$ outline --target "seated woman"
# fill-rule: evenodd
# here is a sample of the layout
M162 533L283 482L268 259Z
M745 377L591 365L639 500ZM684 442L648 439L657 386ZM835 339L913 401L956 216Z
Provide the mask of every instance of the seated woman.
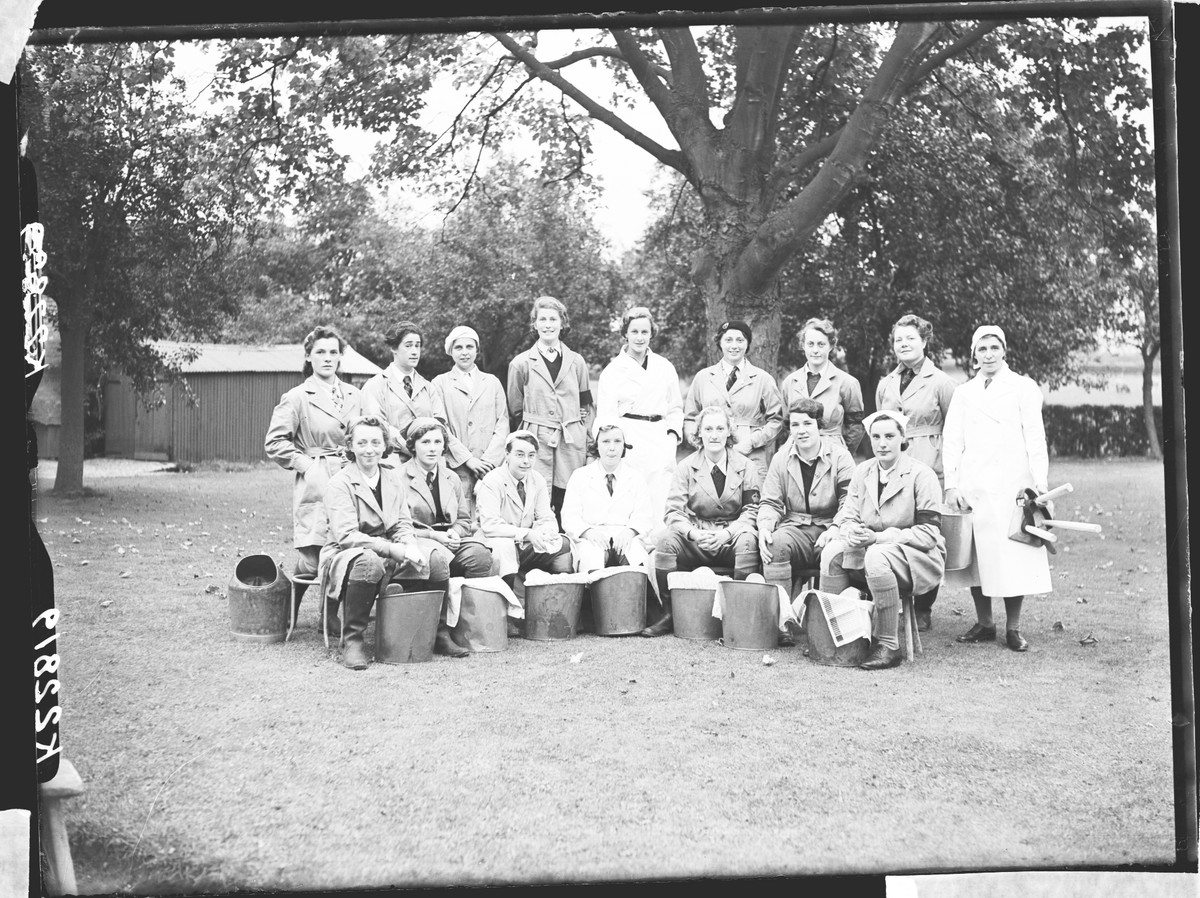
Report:
M530 431L517 429L506 438L504 463L484 476L477 485L476 500L481 533L497 561L500 576L512 585L517 574L536 568L551 573L569 573L573 571L573 560L569 541L563 538L550 505L549 491L546 480L533 468L539 453L539 439ZM519 635L519 628L509 619L509 635Z
M731 448L734 439L728 412L722 407L706 406L696 416L696 435L701 448L677 464L668 496L665 525L656 535L656 577L664 611L662 618L642 631L642 636L657 637L673 632L670 595L667 587L668 573L677 570L690 571L702 566L732 566L734 579L743 579L760 570L758 547L754 524L758 508L761 482L756 464Z
M392 582L422 578L428 570L428 556L415 541L410 513L405 497L404 475L389 463L381 461L390 454L390 427L378 416L359 416L349 423L346 438L346 457L352 462L331 478L324 499L329 522L329 540L321 549L319 564L327 602L344 604L341 645L343 665L360 671L370 664L363 639L375 597Z
M470 509L462 493L462 482L458 475L448 469L443 460L446 437L446 427L434 418L421 416L414 419L406 428L405 441L410 457L401 468L407 477L406 499L411 513L417 543L430 554L430 579L435 582L448 581L451 576L474 578L488 576L491 566L491 553L478 541L463 542L474 530ZM456 657L466 656L470 651L453 643L446 621L446 603L444 601L435 643L435 652Z
M821 554L821 590L835 594L850 586L852 570L858 572L854 578L865 583L874 600L873 650L859 667L869 670L891 668L902 662L898 640L898 618L901 593L923 593L939 585L945 569L945 545L940 529L941 492L936 473L928 466L906 455L906 417L897 411L881 410L863 420L875 457L857 465L845 502L826 533L828 540Z
M595 440L598 459L572 473L567 487L562 509L563 531L572 538L576 569L585 572L617 565L645 565L649 553L643 542L660 522L654 520L649 489L643 475L625 461L626 443L621 419L613 417L597 423Z
M793 582L802 570L817 567L822 547L828 542L828 528L843 505L856 463L842 442L822 435L824 408L819 401L809 398L795 400L788 412L790 440L785 443L786 449L773 458L763 485L757 517L759 548L762 563L790 562Z

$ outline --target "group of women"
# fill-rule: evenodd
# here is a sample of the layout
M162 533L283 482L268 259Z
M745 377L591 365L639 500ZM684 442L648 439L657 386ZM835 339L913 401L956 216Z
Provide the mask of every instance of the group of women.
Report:
M827 319L809 319L797 334L806 364L781 382L746 359L754 336L746 321L725 321L714 334L721 360L697 373L684 396L673 364L650 348L657 326L647 307L631 307L620 322L624 346L601 373L594 398L585 359L561 341L569 319L563 303L546 295L534 301L529 318L534 344L510 361L506 384L478 368L479 335L466 325L452 329L443 344L455 367L429 382L417 372L425 338L416 324L402 323L386 336L394 360L358 390L336 376L345 341L330 327L316 327L304 341L306 381L285 394L274 412L265 443L268 456L296 474L293 495L297 573L319 577L326 600L326 626L341 630L344 665L361 670L369 661L362 638L374 599L388 589L444 589L453 576L506 578L534 569L563 574L619 565L641 566L654 578L662 608L642 636L672 633L669 573L707 566L742 580L769 564L789 564L795 582L819 567L820 589L839 593L852 583L866 589L874 601L873 648L862 667L879 670L901 663L896 630L902 594L914 595L919 629L932 627L932 606L942 582L970 587L978 620L958 641L974 643L996 639L991 597L1005 597L1008 648L1026 650L1019 628L1022 597L1051 589L1045 549L1010 540L1006 534L1016 495L1022 487L1046 490L1048 470L1039 388L1006 366L1007 341L999 326L978 327L971 345L977 376L959 386L927 356L933 326L915 315L905 315L891 328L896 367L878 383L875 412L864 419L860 383L832 362L838 332ZM966 569L946 572L940 515L946 511L973 511L973 551ZM462 657L445 625L445 605L435 650ZM866 436L871 457L858 463L853 454ZM684 441L696 450L677 462Z

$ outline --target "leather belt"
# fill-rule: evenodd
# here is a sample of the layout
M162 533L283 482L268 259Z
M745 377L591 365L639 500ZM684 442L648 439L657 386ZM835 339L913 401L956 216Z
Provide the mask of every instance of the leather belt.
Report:
M663 420L663 415L641 415L629 413L623 413L621 417L644 421L655 422Z

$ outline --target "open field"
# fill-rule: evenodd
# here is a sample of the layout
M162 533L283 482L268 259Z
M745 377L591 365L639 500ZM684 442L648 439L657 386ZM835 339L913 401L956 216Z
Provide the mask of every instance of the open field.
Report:
M1051 461L1051 485L1070 480L1077 491L1056 506L1059 516L1102 523L1104 535L1065 534L1053 562L1055 593L1027 600L1022 629L1032 645L1027 654L953 642L972 620L969 594L950 589L939 599L923 656L895 670L873 673L815 665L797 647L772 652L776 664L764 667L761 655L675 639L581 637L564 643L511 642L508 652L350 672L325 654L311 597L291 643L255 647L231 639L225 595L237 559L262 550L290 561L290 476L276 467L86 479L98 495L68 501L40 494L36 514L54 564L62 663L62 743L88 789L67 808L81 894L548 881L1173 863L1174 831L1162 467L1148 461Z

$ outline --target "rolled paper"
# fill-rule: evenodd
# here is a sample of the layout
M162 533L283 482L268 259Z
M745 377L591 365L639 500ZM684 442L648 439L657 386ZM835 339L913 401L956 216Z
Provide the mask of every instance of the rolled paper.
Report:
M1044 525L1066 530L1072 530L1086 532L1099 533L1102 529L1101 525L1087 522L1080 522L1051 519L1044 519L1042 522Z
M1025 532L1029 533L1046 541L1052 543L1057 541L1057 536L1049 531L1027 524L1024 528Z
M1073 491L1073 486L1069 483L1065 483L1040 495L1036 496L1034 502L1040 505L1044 505L1050 501Z

